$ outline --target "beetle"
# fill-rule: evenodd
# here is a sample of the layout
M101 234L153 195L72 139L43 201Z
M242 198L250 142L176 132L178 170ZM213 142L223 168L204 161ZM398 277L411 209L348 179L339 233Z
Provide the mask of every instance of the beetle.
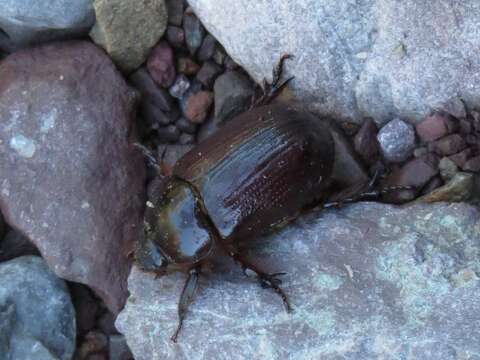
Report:
M365 196L378 196L378 191L358 192L355 196L325 203L328 197L334 160L334 141L326 123L314 115L291 105L268 104L292 78L280 82L283 61L290 56L284 55L274 70L272 84L264 82L264 92L251 109L228 122L210 137L200 143L178 160L166 184L153 191L147 204L145 215L145 238L150 247L146 249L150 256L156 252L161 256L153 267L158 273L164 272L167 266L185 270L189 273L178 303L178 326L171 339L175 342L183 323L187 309L196 289L201 267L220 252L228 254L245 271L255 274L262 286L273 289L281 298L287 311L292 310L288 298L281 288L280 273L270 274L250 262L238 252L237 246L239 242L273 230L296 218L302 211L319 203L326 207L357 200ZM153 266L142 260L146 257L139 254L136 261L145 268Z

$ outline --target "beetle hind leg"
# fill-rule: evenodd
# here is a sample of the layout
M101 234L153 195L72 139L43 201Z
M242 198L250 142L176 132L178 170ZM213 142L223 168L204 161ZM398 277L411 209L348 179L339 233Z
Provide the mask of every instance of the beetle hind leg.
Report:
M248 277L251 275L248 273L254 273L258 280L262 288L270 288L274 290L281 298L283 302L287 312L291 312L292 310L290 303L287 296L280 286L282 282L278 277L279 276L287 274L282 272L269 274L261 270L255 265L251 263L243 257L236 253L230 252L230 257L232 257L235 262L240 265L244 274Z
M188 307L191 303L196 290L198 286L198 281L200 270L198 267L193 267L195 268L190 269L188 276L182 291L178 305L178 318L179 320L177 328L171 338L172 342L177 342L178 335L182 327L183 323Z

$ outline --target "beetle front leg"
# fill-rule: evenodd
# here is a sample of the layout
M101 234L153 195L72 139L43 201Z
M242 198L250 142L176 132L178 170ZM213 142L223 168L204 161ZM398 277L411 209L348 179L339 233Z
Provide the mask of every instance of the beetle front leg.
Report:
M290 81L294 79L293 76L283 81L281 81L284 65L285 60L293 58L293 55L289 54L283 54L277 64L274 68L272 72L272 83L270 83L265 79L263 80L262 87L262 95L258 98L253 98L251 108L263 105L269 104L274 98L278 96L281 91Z
M188 277L183 288L178 305L178 316L179 320L177 328L171 339L173 342L177 342L177 338L182 326L188 307L192 301L196 290L198 285L198 280L200 272L199 267L195 267L189 270Z
M234 252L230 252L228 256L232 257L235 262L240 265L244 274L249 277L248 271L252 271L256 276L260 283L263 288L271 288L281 297L284 304L287 312L291 312L292 309L287 296L280 286L281 282L277 277L286 273L272 273L270 274L263 271L240 255Z

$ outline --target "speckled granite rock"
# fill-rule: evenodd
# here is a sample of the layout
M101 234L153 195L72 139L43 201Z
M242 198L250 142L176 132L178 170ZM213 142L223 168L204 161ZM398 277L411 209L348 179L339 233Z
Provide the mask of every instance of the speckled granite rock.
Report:
M51 0L47 1L27 0L2 0L0 3L0 49L10 50L11 51L17 48L49 41L66 39L74 37L85 36L93 25L95 21L95 16L92 4L92 0Z
M199 290L187 316L178 344L171 343L169 339L176 325L177 318L176 305L186 275L177 273L157 279L153 275L144 273L134 267L129 278L130 296L116 323L118 329L124 334L137 360L178 359L342 359L355 360L388 359L427 359L431 360L476 359L480 354L480 278L480 211L466 204L417 205L402 207L373 203L360 203L339 210L310 213L276 234L264 239L249 255L272 271L287 271L282 281L294 307L292 315L285 312L279 298L267 289L262 289L252 280L244 278L239 271L216 273L201 278Z
M127 297L127 278L130 268L130 261L127 256L142 228L143 198L145 171L143 155L130 144L131 129L136 93L126 83L104 52L92 42L75 42L55 43L16 52L0 63L0 194L0 208L8 223L31 240L57 275L63 278L88 285L102 298L113 312L119 312Z
M5 360L71 360L75 347L75 313L67 287L64 281L56 277L40 257L32 256L24 256L0 264L0 359Z
M351 119L360 122L364 116L371 116L379 123L396 116L420 120L434 107L451 99L461 97L470 107L480 103L480 58L476 55L480 42L479 32L474 31L480 19L480 3L476 0L455 1L375 0L354 1L306 0L272 0L268 1L248 0L227 1L209 0L188 0L205 26L225 48L230 56L247 70L257 82L271 75L271 70L281 53L287 52L297 56L287 64L287 74L296 76L291 85L298 97L319 113L330 115L338 119Z

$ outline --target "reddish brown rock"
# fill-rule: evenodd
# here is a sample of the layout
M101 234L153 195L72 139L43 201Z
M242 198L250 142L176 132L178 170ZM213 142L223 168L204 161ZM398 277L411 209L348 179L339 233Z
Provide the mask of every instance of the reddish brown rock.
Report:
M435 113L427 117L422 121L415 126L416 128L417 134L423 142L430 142L436 140L453 132L455 125L454 121L450 115L444 112L435 112Z
M191 59L187 57L180 57L177 62L177 69L179 73L182 73L186 75L194 75L199 71L200 67L200 66Z
M190 121L194 123L202 123L206 118L213 102L213 93L206 91L201 91L194 94L190 95L186 101L185 106L185 117Z
M166 41L160 41L152 50L148 58L147 63L147 67L148 71L153 79L156 83L164 88L170 87L175 79L176 75L174 56L173 52L171 48Z
M458 167L462 168L472 153L472 149L471 148L467 148L462 151L453 155L449 156L449 159L453 161Z
M452 155L461 151L465 149L467 145L464 139L461 135L457 134L452 134L435 141L428 146L429 150L434 152L441 156L447 156Z
M366 163L370 165L376 162L379 156L379 146L377 138L378 129L373 119L369 118L362 124L360 130L356 134L354 138L354 147L357 153L359 153L362 158Z
M466 161L466 162L462 167L462 169L466 171L479 172L480 170L480 156L476 156L472 158Z
M50 44L13 53L0 64L0 167L0 208L9 224L24 234L36 245L51 268L60 277L87 285L95 291L115 314L121 309L127 296L127 277L131 265L128 255L142 230L145 169L143 157L131 143L130 139L136 93L126 83L104 51L89 42L80 41Z

